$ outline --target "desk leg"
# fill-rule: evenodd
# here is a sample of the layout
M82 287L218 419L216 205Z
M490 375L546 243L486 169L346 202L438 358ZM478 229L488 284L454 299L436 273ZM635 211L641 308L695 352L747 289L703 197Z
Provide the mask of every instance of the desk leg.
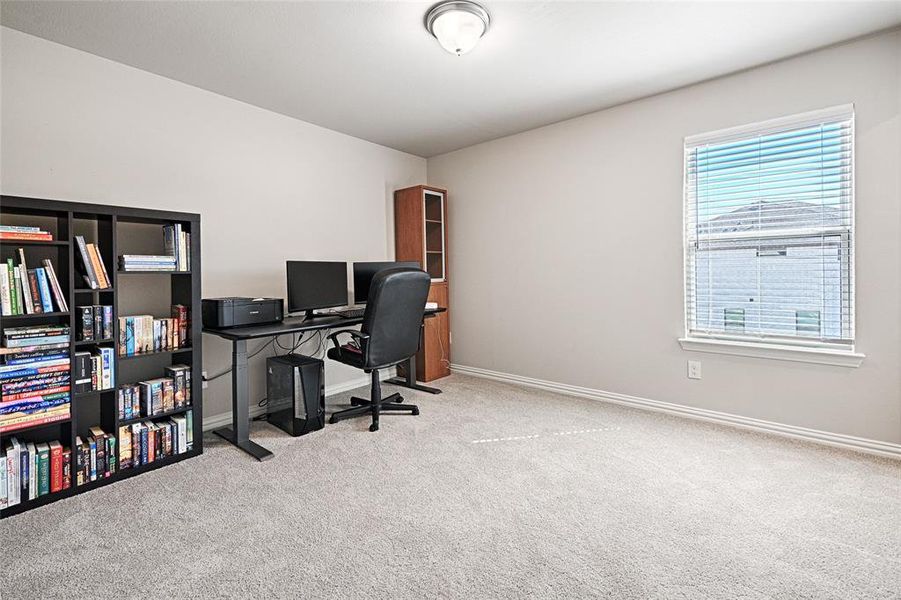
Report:
M247 355L247 340L242 340L233 340L232 390L233 412L233 427L215 430L214 433L261 461L271 458L273 453L259 445L249 439L249 385L247 375L248 362Z
M405 378L395 377L384 381L387 383L401 386L416 390L434 394L441 394L441 389L423 385L416 382L416 354L410 357L407 363Z

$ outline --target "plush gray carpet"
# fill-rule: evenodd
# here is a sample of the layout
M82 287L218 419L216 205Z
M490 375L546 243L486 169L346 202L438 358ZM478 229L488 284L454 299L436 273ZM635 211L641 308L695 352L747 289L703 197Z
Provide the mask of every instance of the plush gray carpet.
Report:
M637 410L455 375L440 382L443 395L407 394L422 406L421 416L385 415L380 433L368 433L366 419L344 422L304 438L292 438L261 422L253 427L253 437L277 454L262 464L209 435L201 457L0 522L0 594L4 600L60 598L588 598L901 598L901 463ZM347 394L329 400L330 409L347 402Z

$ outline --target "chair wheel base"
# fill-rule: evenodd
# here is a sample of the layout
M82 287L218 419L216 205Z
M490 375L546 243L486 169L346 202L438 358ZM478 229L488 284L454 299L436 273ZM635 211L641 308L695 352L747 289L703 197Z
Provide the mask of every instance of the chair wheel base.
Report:
M412 410L412 415L416 416L420 414L418 407Z

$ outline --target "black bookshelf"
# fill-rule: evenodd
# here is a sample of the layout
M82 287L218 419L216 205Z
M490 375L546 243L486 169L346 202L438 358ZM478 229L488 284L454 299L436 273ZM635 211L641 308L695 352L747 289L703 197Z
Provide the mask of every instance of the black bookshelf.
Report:
M0 195L0 224L34 224L52 232L55 241L0 240L0 260L14 257L17 248L23 248L29 264L50 257L71 311L1 317L0 329L30 325L68 324L71 332L69 354L96 346L114 347L114 388L70 395L70 419L0 434L0 450L5 451L6 441L11 437L36 443L58 440L73 450L71 457L72 487L0 510L0 519L13 515L197 456L203 452L202 422L201 265L199 214ZM77 436L86 437L88 427L97 426L118 437L120 426L143 420L150 421L182 413L193 411L193 448L189 451L124 470L118 469L112 476L76 486L74 441ZM168 285L170 303L189 306L191 329L188 347L127 357L119 355L119 317L149 313L144 307L126 301L128 287L151 282L153 286ZM190 407L138 419L119 419L115 390L118 386L164 375L163 368L173 364L187 364L192 368ZM162 226L179 222L190 235L191 270L174 272L124 272L117 269L119 253L135 253L129 245L134 243L133 231L122 232L132 226L157 226L157 234L162 241ZM86 240L97 244L111 280L111 287L103 290L87 289L76 268L78 248L73 238L86 232ZM76 341L76 305L103 304L113 306L113 338L104 340ZM161 280L152 275L178 275ZM73 387L75 373L69 371ZM152 235L153 227L148 227L147 234Z

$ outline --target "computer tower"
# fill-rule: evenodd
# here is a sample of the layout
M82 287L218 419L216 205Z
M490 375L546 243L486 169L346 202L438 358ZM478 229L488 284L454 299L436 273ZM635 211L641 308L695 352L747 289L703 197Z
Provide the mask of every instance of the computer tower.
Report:
M324 366L323 360L296 354L267 358L267 421L295 437L324 428L325 420Z

